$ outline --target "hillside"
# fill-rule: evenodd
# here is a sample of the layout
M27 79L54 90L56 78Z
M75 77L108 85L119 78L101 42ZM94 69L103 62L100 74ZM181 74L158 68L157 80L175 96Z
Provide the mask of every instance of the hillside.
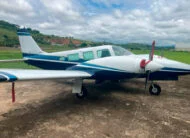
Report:
M106 44L111 44L113 43L105 42L94 42L83 40L78 39L71 37L66 37L68 36L62 37L61 37L53 35L46 35L41 33L40 31L29 28L27 28L30 33L40 46L45 47L51 47L53 46L57 48L57 49L61 48L66 50L67 49L71 49L79 47L83 47L96 46ZM5 21L0 20L0 47L19 47L19 43L17 33L16 35L17 30L19 27L18 25L9 23ZM150 49L151 47L152 46L147 44L133 43L128 43L126 44L114 44L116 45L124 47L124 48L133 50L134 49L139 50ZM176 47L174 46L164 46L160 47L157 47L157 49L173 49Z
M4 21L0 21L0 46L15 46L19 44L18 41L17 35L16 34L17 26L13 24L10 24Z
M46 35L41 33L37 30L34 30L30 28L27 28L30 33L37 42L38 43L43 46L57 45L58 46L67 46L76 47L74 46L83 47L89 45L87 44L92 44L92 42L89 42L73 38L74 37L61 37L53 35ZM19 26L18 25L9 23L4 21L0 21L0 46L14 47L18 47L19 45L18 37L16 33Z
M64 36L66 37L61 37L53 35L46 35L41 33L40 31L29 28L27 28L30 33L40 46L59 46L68 47L65 49L71 49L77 47L81 47L94 46L106 44L110 44L112 43L102 42L94 42L83 40L77 39L72 37ZM0 20L0 47L4 46L9 47L18 47L19 45L18 37L16 32L19 27L19 25L13 24L10 23L2 20Z

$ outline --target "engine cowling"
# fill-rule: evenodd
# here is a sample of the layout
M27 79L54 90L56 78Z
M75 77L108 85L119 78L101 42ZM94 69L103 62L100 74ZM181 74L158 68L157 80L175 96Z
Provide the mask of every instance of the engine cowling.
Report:
M142 70L143 68L145 72L148 71L154 72L159 70L164 67L160 64L154 61L142 59L140 62L140 67Z

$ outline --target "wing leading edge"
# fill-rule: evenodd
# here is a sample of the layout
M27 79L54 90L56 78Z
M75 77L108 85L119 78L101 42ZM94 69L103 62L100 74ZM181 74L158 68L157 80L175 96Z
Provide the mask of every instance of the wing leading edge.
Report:
M13 69L0 69L0 82L10 82L26 80L35 80L52 79L69 79L84 78L88 78L92 76L92 75L86 72L80 71L71 71L63 70L65 71L45 70L35 70Z

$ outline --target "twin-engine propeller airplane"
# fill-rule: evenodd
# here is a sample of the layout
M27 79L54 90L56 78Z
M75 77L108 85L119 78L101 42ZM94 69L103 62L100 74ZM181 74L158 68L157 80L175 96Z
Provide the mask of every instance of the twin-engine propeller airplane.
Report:
M99 82L106 80L118 80L136 78L145 78L145 89L149 81L151 82L149 89L150 94L155 95L159 95L161 91L161 87L153 82L156 80L178 80L178 76L183 75L190 74L190 65L171 60L158 56L154 55L155 41L153 41L152 45L152 49L149 55L136 55L118 46L106 45L94 47L85 48L61 52L47 53L41 50L30 34L26 29L20 29L17 33L19 37L20 44L23 55L23 61L29 64L46 70L13 69L0 69L0 82L12 82L12 101L15 102L15 97L14 82L17 81L31 80L52 79L73 79L74 83L72 93L75 93L78 98L83 98L87 96L87 91L83 84L83 79L93 79ZM14 60L4 60L0 62L22 61L16 59Z

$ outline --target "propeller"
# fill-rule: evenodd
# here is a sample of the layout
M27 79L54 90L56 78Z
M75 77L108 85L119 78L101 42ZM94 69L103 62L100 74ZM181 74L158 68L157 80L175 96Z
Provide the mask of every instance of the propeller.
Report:
M149 61L153 61L154 54L155 44L155 39L152 43L152 48L149 55ZM152 70L148 70L147 72L146 70L146 74L145 87L145 91L149 80L149 79L151 71Z
M141 62L140 65L141 68L143 68L146 74L145 83L145 91L149 80L149 79L151 71L151 69L150 68L146 68L148 64L152 61L153 61L154 54L155 44L155 39L152 43L152 48L149 54L149 59L147 62L144 58Z
M149 60L151 60L152 62L153 59L155 46L155 39L152 43L152 48L149 55Z

